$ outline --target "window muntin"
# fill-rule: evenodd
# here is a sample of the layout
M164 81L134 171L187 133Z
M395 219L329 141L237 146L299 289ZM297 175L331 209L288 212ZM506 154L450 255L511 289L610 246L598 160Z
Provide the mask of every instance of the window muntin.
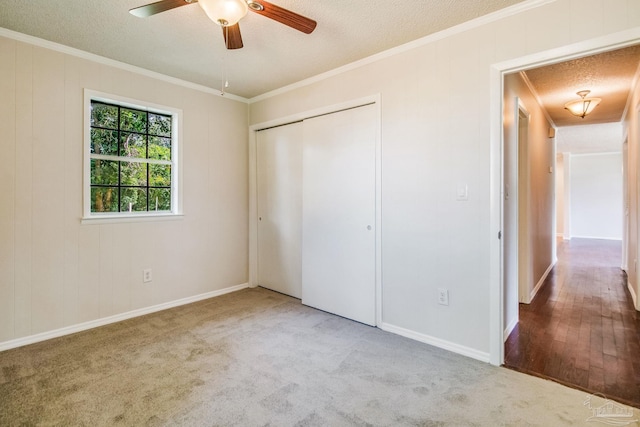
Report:
M110 99L106 97L88 95L87 100L87 147L85 199L85 218L103 217L148 216L178 214L177 182L177 131L179 114L178 110L158 109Z

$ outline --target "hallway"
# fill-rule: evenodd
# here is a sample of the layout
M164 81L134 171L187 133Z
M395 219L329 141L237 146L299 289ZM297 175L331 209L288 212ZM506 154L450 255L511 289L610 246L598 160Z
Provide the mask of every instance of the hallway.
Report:
M574 239L558 243L558 262L531 304L519 304L519 323L510 335L505 344L505 366L520 371L550 379L590 392L599 392L606 396L640 408L640 314L634 310L630 294L626 286L626 274L620 269L621 243L617 241L590 239Z

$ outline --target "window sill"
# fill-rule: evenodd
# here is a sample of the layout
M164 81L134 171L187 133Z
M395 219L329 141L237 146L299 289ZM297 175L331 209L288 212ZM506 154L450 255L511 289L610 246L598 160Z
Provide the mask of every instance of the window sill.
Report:
M148 214L145 213L141 214L119 215L96 215L89 217L84 217L80 220L82 225L97 224L132 223L137 222L152 222L161 221L180 220L184 218L183 214L168 213L154 214Z

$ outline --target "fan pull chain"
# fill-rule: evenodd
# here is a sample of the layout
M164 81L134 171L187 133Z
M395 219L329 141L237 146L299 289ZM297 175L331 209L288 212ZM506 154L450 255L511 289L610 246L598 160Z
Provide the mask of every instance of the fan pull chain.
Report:
M224 26L225 36L225 53L223 54L222 65L221 89L221 96L225 96L225 90L229 85L228 80L226 77L226 60L228 53L229 45L229 41L228 26Z

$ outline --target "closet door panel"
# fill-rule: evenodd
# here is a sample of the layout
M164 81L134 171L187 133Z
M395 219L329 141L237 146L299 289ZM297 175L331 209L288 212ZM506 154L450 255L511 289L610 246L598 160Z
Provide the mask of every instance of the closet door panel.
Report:
M307 305L367 324L375 325L375 213L376 117L377 109L370 105L309 119L304 121L303 155L302 256L302 302Z
M301 299L301 243L302 221L302 122L257 132L257 160L258 234L258 285Z

